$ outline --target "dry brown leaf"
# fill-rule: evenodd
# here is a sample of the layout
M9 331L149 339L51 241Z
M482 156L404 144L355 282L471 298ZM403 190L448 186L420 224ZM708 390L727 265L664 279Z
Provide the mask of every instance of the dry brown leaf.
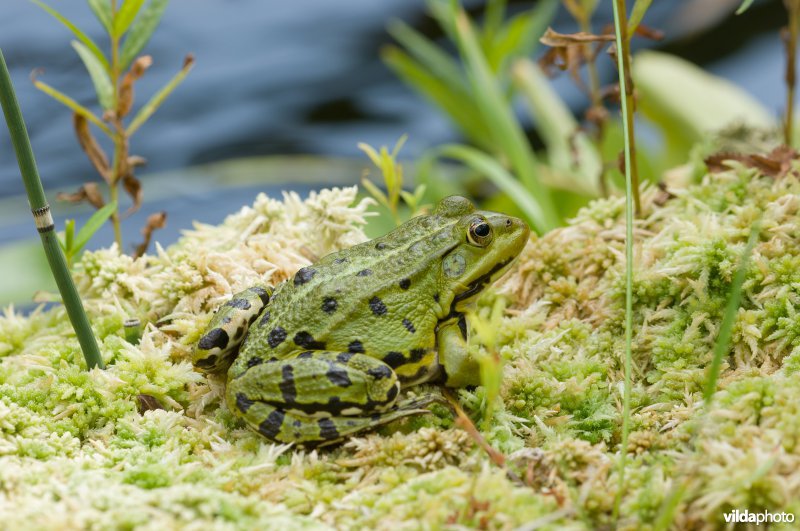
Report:
M127 115L130 111L133 105L134 97L134 82L139 79L152 64L152 58L148 55L144 55L136 59L129 70L124 77L120 89L117 110L117 116L121 118Z
M79 203L86 201L99 210L106 204L97 183L90 182L83 184L75 193L69 193L59 192L56 197L57 200L73 203Z
M758 169L764 174L776 178L780 178L788 174L792 169L792 162L800 158L800 154L794 149L785 145L781 145L765 155L759 154L748 154L733 152L721 152L713 154L703 159L710 173L720 172L730 169L723 163L728 160L734 160L743 164L748 167Z
M544 34L540 39L541 43L551 47L562 47L577 44L596 42L612 42L615 38L613 34L602 34L600 35L581 32L570 34L565 34L559 33L548 27Z
M540 65L545 73L551 77L555 74L555 70L568 71L571 77L578 87L586 91L579 69L586 63L593 62L606 42L613 40L613 35L606 34L602 35L597 35L581 32L573 34L561 34L549 28L539 41L551 48L539 60Z
M167 213L163 211L149 215L145 226L141 231L144 237L144 241L136 247L134 254L134 258L138 258L144 254L148 248L154 231L162 228L166 225Z
M108 183L110 179L110 168L107 156L91 132L88 121L81 114L73 113L73 126L80 145L92 164L104 180Z
M138 406L138 410L141 415L147 411L160 410L165 409L161 403L154 397L150 395L144 394L140 394L137 396Z
M131 198L133 202L132 206L125 212L124 217L128 217L139 209L141 206L143 198L143 194L140 181L130 172L129 172L124 175L122 182L124 188Z

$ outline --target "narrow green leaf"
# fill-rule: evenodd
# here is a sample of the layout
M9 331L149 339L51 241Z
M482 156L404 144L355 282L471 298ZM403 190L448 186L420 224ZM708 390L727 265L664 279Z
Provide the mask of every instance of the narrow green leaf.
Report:
M97 94L98 100L103 108L107 110L115 107L115 97L111 80L107 71L103 66L91 52L83 43L76 41L72 41L72 45L82 60L91 78Z
M110 137L113 133L108 126L104 123L88 109L81 105L71 98L46 83L34 79L34 86L69 108L74 112L84 117L97 126Z
M362 186L368 191L370 195L386 208L392 210L387 196L376 185L366 178L362 178Z
M75 231L75 219L66 219L65 224L64 241L62 246L69 261L69 257L73 254L74 239Z
M646 12L649 8L653 0L636 0L633 6L628 23L628 30L627 34L629 39L634 35L634 33L640 24Z
M600 195L598 178L601 174L603 165L600 153L586 134L580 130L579 125L564 102L555 91L538 65L527 59L521 59L513 65L513 79L531 109L537 128L545 144L549 166L572 178L567 182L558 182L559 187L596 196Z
M486 41L492 41L502 26L505 17L507 0L488 0L484 15L483 36Z
M491 65L497 72L501 69L504 63L513 58L532 55L538 47L540 38L551 23L559 7L559 0L544 0L537 3L533 8L510 19L501 29L489 50L488 57Z
M634 111L631 99L626 97L629 72L626 68L627 63L626 56L629 52L626 40L622 35L627 27L626 14L624 10L624 0L614 0L613 5L615 34L617 50L617 68L621 98L621 113L624 132L624 161L626 201L625 206L626 233L625 246L625 335L623 367L624 372L621 438L618 465L618 484L611 518L616 524L625 487L625 478L630 427L633 359L632 354L633 312L633 277L634 263L633 240L634 194L639 192L634 187L632 166L634 133L632 115Z
M113 30L111 5L109 0L88 0L89 5L95 15L110 35L112 34Z
M95 212L80 229L75 237L72 249L72 254L75 255L80 252L82 248L86 245L91 238L111 216L116 211L117 205L116 201L112 201Z
M116 13L113 20L114 28L113 26L114 33L117 38L121 37L131 25L139 12L145 0L124 0L120 8Z
M78 40L82 43L101 66L106 73L110 73L110 66L108 61L102 52L92 39L57 11L39 0L30 0L54 17L72 32Z
M471 82L477 108L490 128L491 137L497 149L502 149L518 177L533 196L541 210L540 228L546 232L559 225L559 218L549 190L540 180L536 167L536 159L523 130L513 113L512 107L506 99L502 89L493 75L480 47L471 24L462 10L457 17L458 46L467 65L468 76Z
M401 50L395 47L389 47L383 51L382 56L384 62L407 84L447 114L456 125L472 142L486 149L491 149L491 142L486 126L479 115L474 112L474 103L469 94L460 87L452 87L428 71L425 67Z
M489 178L498 188L509 196L525 214L528 219L539 234L543 234L550 229L545 216L544 211L537 198L516 179L493 157L475 148L469 146L457 144L446 144L435 149L435 153L441 156L458 160Z
M394 21L388 25L388 31L393 38L397 40L416 61L441 80L453 90L463 90L464 80L460 66L441 48L426 37L401 21Z
M193 58L188 55L181 70L157 93L140 109L128 127L127 132L129 136L133 135L143 123L147 121L163 102L180 83L185 79L193 65Z
M120 57L121 63L121 69L125 70L138 55L150 39L154 31L158 25L168 4L169 0L151 0L148 4L139 14L132 26L123 44Z
M743 0L742 4L740 6L736 11L735 13L736 15L740 15L746 11L752 5L753 1L754 0Z
M752 226L748 241L742 253L738 267L728 292L728 299L714 348L713 356L704 393L704 398L707 408L711 402L716 389L717 382L723 359L729 352L733 328L739 309L742 292L742 288L746 275L752 250L756 243L760 232L760 223L756 222Z

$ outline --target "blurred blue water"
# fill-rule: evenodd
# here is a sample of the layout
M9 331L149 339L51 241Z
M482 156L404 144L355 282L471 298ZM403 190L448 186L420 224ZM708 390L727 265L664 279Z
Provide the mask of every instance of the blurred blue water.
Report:
M244 156L283 153L310 153L339 156L357 156L356 143L393 144L402 133L410 136L403 154L413 157L430 145L453 139L457 135L445 120L405 87L380 63L379 48L390 42L384 27L395 16L416 24L423 19L423 0L298 0L290 2L255 0L174 0L167 9L163 22L145 51L154 57L154 65L137 85L138 103L149 97L178 70L187 51L195 54L196 66L185 82L132 140L132 152L148 159L147 172L168 170L206 162ZM70 114L59 104L33 88L28 76L36 68L43 68L40 78L89 106L95 97L79 57L69 48L71 34L37 6L22 0L0 2L0 45L10 66L47 191L70 190L96 177L73 137ZM761 35L731 35L733 53L705 67L742 85L770 108L778 112L783 98L782 74L783 60L777 32ZM148 213L167 207L172 230L161 235L167 243L193 219L212 221L250 201L237 190L206 191L209 200L196 198L196 203L177 198L165 206L149 200L145 187L145 208L129 225L135 234ZM653 26L668 27L673 38L687 31L691 20L700 21L698 32L712 26L739 4L739 0L655 2L646 20ZM23 191L5 128L0 126L0 198L21 196ZM104 45L102 31L84 1L48 0L51 4ZM34 235L27 219L0 225L0 243ZM577 109L586 100L565 77L556 81L558 92ZM606 5L597 16L597 28L611 19ZM554 25L564 31L568 17L562 12ZM191 191L191 180L180 185ZM294 187L289 180L278 187ZM464 2L473 7L482 2Z

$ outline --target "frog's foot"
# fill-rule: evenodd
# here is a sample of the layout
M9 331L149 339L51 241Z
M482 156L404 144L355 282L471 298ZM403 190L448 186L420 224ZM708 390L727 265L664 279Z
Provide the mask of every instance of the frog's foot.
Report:
M362 354L342 353L327 351L306 351L286 359L263 362L229 378L226 393L227 402L232 411L243 418L249 426L271 440L286 443L293 442L314 444L334 442L363 430L370 429L406 416L427 413L424 407L437 399L436 395L427 395L396 403L400 384L393 369L380 360Z
M192 360L197 370L206 373L224 373L232 363L238 352L239 346L243 340L249 327L258 316L261 311L268 302L273 292L273 288L261 285L257 285L233 295L231 299L217 310L192 352Z

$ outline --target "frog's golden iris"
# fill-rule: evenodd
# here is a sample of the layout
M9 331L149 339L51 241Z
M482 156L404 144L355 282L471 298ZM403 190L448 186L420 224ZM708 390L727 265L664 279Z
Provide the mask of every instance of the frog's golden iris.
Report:
M255 286L237 294L218 310L194 350L194 364L204 372L227 372L226 400L231 410L262 435L276 442L318 443L333 441L424 410L437 397L430 395L398 402L399 389L424 382L438 381L453 387L479 384L478 365L467 353L468 326L463 312L482 290L503 274L525 245L530 231L521 220L495 212L479 211L465 198L454 196L442 200L430 215L415 217L383 237L326 256L317 263L299 270L292 280L275 287Z

